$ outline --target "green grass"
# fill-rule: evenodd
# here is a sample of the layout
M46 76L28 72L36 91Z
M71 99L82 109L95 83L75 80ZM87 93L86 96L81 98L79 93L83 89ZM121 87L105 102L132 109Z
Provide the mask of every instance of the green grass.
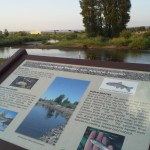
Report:
M6 60L7 59L0 58L0 65L4 63Z
M118 47L125 46L129 48L140 49L150 48L150 31L140 32L125 30L120 33L120 37L114 38L111 39L100 36L94 37L89 37L85 34L87 33L56 33L37 35L28 35L30 34L24 35L17 34L13 35L10 35L7 37L0 38L0 46L6 46L21 45L25 43L25 42L38 41L42 41L43 45L43 47L47 45L60 46L69 47L73 47L92 48L99 48L107 46L114 46ZM51 44L45 41L50 40L50 39L59 40L59 42L54 44Z
M120 38L114 38L110 40L110 42L112 45L119 46L128 46L131 41L129 41L131 40L123 37L118 37Z
M129 45L131 48L135 48L135 47L139 49L143 49L148 48L150 47L150 38L149 38L142 36L136 35L131 37L131 43L130 41Z
M57 38L61 41L60 42L55 44L57 46L82 46L80 47L85 46L89 47L96 46L104 46L109 45L109 40L106 39L106 38L98 36L99 37L96 37L90 38L85 35L87 34L79 33L81 34L67 35L65 36L64 34L63 39L61 35L61 38Z
M150 48L150 32L148 31L143 33L141 32L133 32L127 39L127 35L123 35L125 36L123 37L122 33L120 37L111 39L110 42L112 45L121 46L128 46L130 48L139 49L143 49Z
M87 37L85 33L79 33L57 34L56 33L55 38L59 40L59 43L54 44L54 45L59 46L76 47L85 47L94 48L98 48L106 46L110 46L112 45L118 47L125 46L129 48L140 49L150 48L150 32L148 31L145 33L140 33L125 31L123 31L120 35L120 37L110 39L103 37L99 36L95 37ZM53 38L54 38L54 35L50 37Z
M18 45L22 45L26 42L38 41L42 41L43 42L48 40L48 36L46 35L29 35L31 34L23 36L15 34L10 34L10 35L6 37L0 38L0 46L9 46Z

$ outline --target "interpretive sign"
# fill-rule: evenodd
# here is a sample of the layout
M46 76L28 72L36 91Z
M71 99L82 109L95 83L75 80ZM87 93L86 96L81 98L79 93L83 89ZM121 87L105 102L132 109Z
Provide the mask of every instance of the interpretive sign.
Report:
M21 50L15 55L5 64L0 68L0 121L0 144L3 149L8 149L20 150L24 149L35 150L117 150L148 150L150 141L150 65L144 65L104 62L94 61L76 60L60 58L53 58L41 56L32 56L27 54L25 50Z

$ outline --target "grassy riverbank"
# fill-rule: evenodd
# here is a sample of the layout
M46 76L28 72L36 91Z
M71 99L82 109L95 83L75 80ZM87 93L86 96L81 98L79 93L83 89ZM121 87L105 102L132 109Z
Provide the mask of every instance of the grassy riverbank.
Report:
M6 60L7 59L0 58L0 65L4 63Z
M150 48L150 31L140 32L123 31L120 35L119 37L110 39L105 37L97 36L99 37L87 37L85 33L80 33L76 34L74 33L66 35L61 35L59 34L51 37L57 39L61 42L59 42L52 45L58 46L67 47L78 47L86 49L87 48L91 49L94 48L98 49L103 48L108 48L114 49L118 48L131 49L143 49Z
M10 34L7 36L0 36L0 46L4 47L13 46L19 45L23 45L28 42L32 42L37 41L35 42L40 41L41 43L45 43L49 38L49 35L45 34L32 35L32 34L24 32L18 32Z
M26 48L42 48L40 49L58 48L62 49L63 48L73 48L92 49L102 49L100 48L107 49L145 49L150 48L150 30L140 31L125 30L121 32L119 37L113 38L108 38L100 36L94 37L88 37L85 32L79 33L75 33L77 32L71 33L55 33L57 32L51 33L45 33L37 35L32 35L28 33L23 33L21 32L17 33L8 35L10 36L0 38L0 46L8 46L23 45L25 49ZM40 41L41 44L31 44L33 45L26 44L34 41ZM55 40L59 40L59 42L57 43L51 43L48 41L52 39L55 41Z

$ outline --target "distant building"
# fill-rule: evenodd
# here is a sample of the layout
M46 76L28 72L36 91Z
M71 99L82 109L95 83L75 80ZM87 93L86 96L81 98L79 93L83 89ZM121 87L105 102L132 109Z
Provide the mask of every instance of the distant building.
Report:
M41 31L31 31L30 34L36 34L34 35L41 34Z

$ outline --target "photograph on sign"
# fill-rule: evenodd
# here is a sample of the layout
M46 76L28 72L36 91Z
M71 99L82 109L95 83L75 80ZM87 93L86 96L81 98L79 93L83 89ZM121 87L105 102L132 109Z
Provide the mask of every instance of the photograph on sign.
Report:
M6 126L10 126L9 125L13 120L16 116L17 114L17 112L11 111L7 109L1 108L0 109L0 131L3 131L8 127Z
M38 79L26 77L19 76L9 85L12 86L21 88L30 89L31 89L38 80Z
M78 150L93 150L93 149L97 150L101 149L99 150L121 150L122 148L125 137L121 135L116 134L99 129L94 128L90 127L87 127L86 131L85 132L77 149Z
M60 77L56 77L52 83L48 88L44 94L39 100L21 124L16 131L18 133L37 139L50 144L55 145L58 139L74 110L79 102L81 98L88 86L90 82L82 80L67 78Z

